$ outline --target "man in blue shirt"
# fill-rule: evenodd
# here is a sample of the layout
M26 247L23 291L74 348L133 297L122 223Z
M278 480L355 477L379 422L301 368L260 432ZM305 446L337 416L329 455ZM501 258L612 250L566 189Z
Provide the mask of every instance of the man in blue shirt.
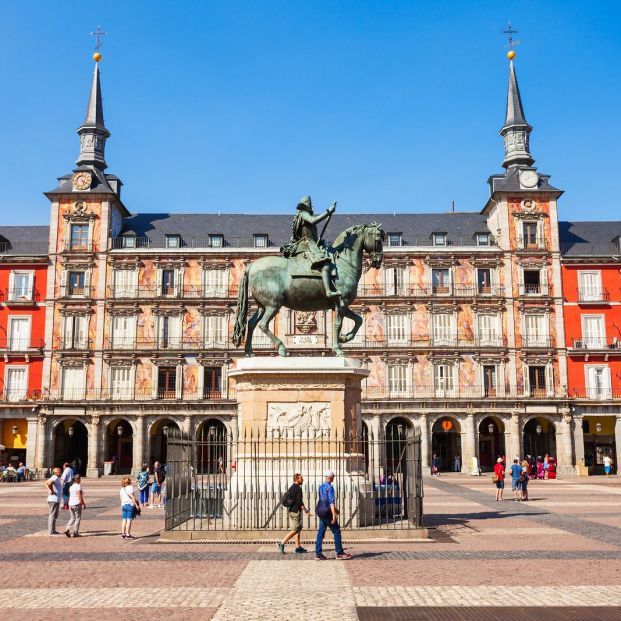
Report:
M514 501L521 501L521 481L522 467L518 462L518 458L515 458L511 467L510 471L512 482L512 490L514 493Z
M336 474L331 470L324 471L325 482L319 487L318 494L318 505L328 502L330 510L327 514L322 516L317 512L319 520L319 524L315 548L316 560L326 560L326 558L322 553L322 545L325 532L329 528L333 534L336 552L336 558L340 560L346 560L351 558L351 554L345 553L342 544L340 528L337 521L339 512L335 504L335 492L332 483Z

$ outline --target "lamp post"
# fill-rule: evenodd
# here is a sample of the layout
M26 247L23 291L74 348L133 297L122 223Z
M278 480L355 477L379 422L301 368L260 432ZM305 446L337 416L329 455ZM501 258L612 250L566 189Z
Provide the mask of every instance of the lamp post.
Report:
M495 430L495 428L494 424L490 422L488 425L488 430L489 434L493 434Z
M72 449L71 451L72 438L74 434L75 430L73 426L74 425L72 425L67 428L66 432L68 437L67 444L67 450L68 455L67 457L69 461L71 459Z
M595 426L595 430L597 434L601 433L602 429L602 425L598 418Z

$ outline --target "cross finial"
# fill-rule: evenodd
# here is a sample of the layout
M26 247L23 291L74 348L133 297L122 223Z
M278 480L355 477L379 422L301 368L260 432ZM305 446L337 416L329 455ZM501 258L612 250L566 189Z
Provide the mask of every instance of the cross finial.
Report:
M108 33L102 30L100 25L98 25L96 30L95 31L90 33L90 35L95 37L95 51L98 52L102 44L101 39L101 37L107 35Z
M507 29L502 32L508 36L508 44L507 46L511 51L515 45L519 45L521 41L514 40L512 36L518 33L518 31L513 29L510 21L509 20Z

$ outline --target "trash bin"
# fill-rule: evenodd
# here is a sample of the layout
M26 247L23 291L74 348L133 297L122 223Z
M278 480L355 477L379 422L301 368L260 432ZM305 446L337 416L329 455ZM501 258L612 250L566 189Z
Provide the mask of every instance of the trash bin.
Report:
M114 462L112 461L104 461L104 476L107 475L111 475Z

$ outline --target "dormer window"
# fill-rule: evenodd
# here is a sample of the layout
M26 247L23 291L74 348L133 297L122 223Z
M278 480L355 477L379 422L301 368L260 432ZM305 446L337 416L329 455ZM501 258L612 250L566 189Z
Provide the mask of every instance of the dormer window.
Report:
M209 241L209 247L214 248L222 248L224 245L224 238L222 234L210 234L208 235Z
M476 241L478 246L489 246L490 244L490 234L488 233L477 233L476 236Z
M266 248L268 245L268 235L266 234L256 234L253 236L254 240L254 247L257 248Z
M445 233L433 233L432 236L433 245L436 246L446 246L447 244L447 234Z
M402 233L388 233L387 237L388 239L388 246L394 247L398 247L402 246Z
M166 235L166 248L179 248L181 244L180 243L180 236L176 234L172 235Z
M136 248L136 236L135 234L131 234L124 237L123 238L122 247L125 248Z

